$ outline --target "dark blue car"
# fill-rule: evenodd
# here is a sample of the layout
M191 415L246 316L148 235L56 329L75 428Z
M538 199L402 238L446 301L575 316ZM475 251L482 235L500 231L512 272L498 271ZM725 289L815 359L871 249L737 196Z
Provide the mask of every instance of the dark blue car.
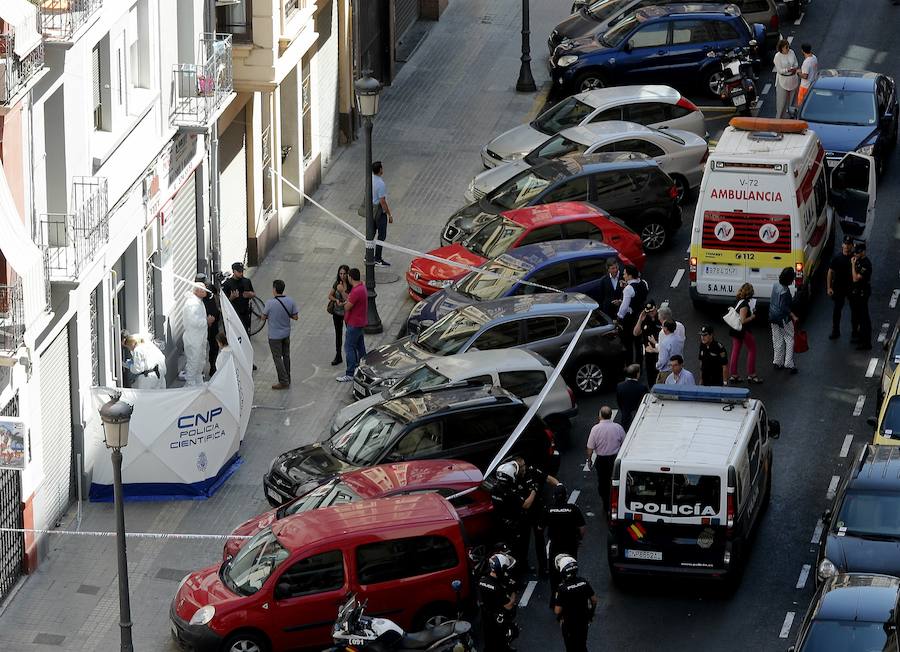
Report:
M522 282L526 281L562 291L582 293L596 299L601 281L606 274L606 260L612 257L627 263L614 248L596 241L576 239L544 242L517 248L483 264L480 268L490 273L472 272L448 287L419 302L411 311L408 321L408 332L414 333L436 321L454 309L482 301L489 301L513 295L527 295L548 291Z
M612 85L658 83L686 87L701 83L704 89L712 90L711 78L721 70L717 60L706 55L713 50L724 50L740 47L749 49L752 56L757 57L759 44L765 43L766 28L759 24L749 25L734 6L692 3L647 7L639 10L604 33L594 34L564 42L556 48L549 61L554 90L574 93Z
M828 69L822 71L805 98L800 115L817 134L826 152L826 162L829 167L835 166L845 153L852 152L871 156L875 159L876 171L880 175L898 139L898 95L895 81L889 76L874 72Z

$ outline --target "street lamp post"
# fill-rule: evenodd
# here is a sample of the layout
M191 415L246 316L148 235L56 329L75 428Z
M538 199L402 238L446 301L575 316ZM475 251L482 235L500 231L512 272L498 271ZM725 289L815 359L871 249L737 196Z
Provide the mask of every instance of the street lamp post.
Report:
M116 517L119 599L120 605L120 648L122 652L133 652L132 635L132 625L130 609L125 531L122 479L122 450L128 444L129 427L134 406L119 400L120 394L115 394L99 410L104 432L105 445L112 450L111 456L114 474L114 494Z
M372 243L376 234L374 219L372 176L372 141L373 119L378 111L379 95L382 89L381 83L365 71L364 76L354 82L359 112L365 122L366 162L365 177L366 227L365 282L368 297L367 308L367 325L364 329L365 333L374 334L381 333L383 328L376 304L376 291L374 247Z
M531 71L530 40L530 0L522 0L522 26L521 63L519 75L516 86L516 90L522 92L532 92L536 91L536 85Z

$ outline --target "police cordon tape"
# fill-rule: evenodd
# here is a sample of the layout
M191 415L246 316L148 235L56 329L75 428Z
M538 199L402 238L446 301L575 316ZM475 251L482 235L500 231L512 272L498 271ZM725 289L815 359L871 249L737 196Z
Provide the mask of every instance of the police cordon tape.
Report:
M125 532L126 538L145 539L205 540L244 539L250 539L254 535L216 534L198 534ZM116 538L116 532L51 529L21 528L14 528L0 527L0 532L46 534L93 537L105 538L103 537Z

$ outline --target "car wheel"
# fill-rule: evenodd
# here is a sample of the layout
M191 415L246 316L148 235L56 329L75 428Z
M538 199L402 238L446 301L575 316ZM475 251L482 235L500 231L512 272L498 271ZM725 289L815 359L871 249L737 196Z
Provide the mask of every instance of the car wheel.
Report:
M575 84L576 88L581 92L597 89L604 88L608 85L605 78L600 72L594 71L589 71L580 74L576 79Z
M671 176L676 187L677 195L677 203L681 205L685 204L690 195L690 187L687 182L687 181L683 176L676 174L672 174Z
M639 233L644 250L649 253L655 253L663 249L668 242L668 234L663 224L655 218L651 218L640 227Z
M719 90L718 92L719 85L724 73L720 70L715 70L707 76L704 88L712 97L720 97Z
M418 613L412 621L413 631L420 631L435 627L443 622L454 618L454 614L451 605L444 603L436 603L427 606Z
M608 382L608 374L596 360L586 359L578 363L575 368L572 378L572 384L577 392L586 395L590 395L598 393Z
M222 652L268 652L270 648L266 639L259 634L249 632L239 632L229 637L226 641L222 648Z

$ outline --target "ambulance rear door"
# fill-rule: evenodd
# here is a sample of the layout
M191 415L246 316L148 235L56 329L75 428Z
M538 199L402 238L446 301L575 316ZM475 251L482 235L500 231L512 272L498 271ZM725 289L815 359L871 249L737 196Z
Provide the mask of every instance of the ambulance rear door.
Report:
M863 239L867 238L873 222L876 198L876 165L873 157L852 152L846 154L831 171L830 179L829 202L844 234Z

